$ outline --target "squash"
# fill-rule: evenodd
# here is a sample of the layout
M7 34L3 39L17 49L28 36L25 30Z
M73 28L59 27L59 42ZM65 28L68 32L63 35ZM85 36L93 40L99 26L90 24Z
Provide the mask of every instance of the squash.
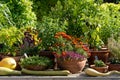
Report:
M23 68L22 69L22 73L33 75L47 76L66 76L70 74L71 73L67 70L55 71L46 70L48 71L38 71L30 70Z
M3 58L0 62L0 67L5 67L11 69L15 69L17 65L17 64L14 58L10 57L5 57L7 58Z
M14 70L4 67L0 67L0 75L21 75L21 71Z
M103 73L99 72L94 69L90 68L87 68L84 70L87 75L92 76L108 76L112 74L120 74L120 72L115 70L107 72L108 73Z

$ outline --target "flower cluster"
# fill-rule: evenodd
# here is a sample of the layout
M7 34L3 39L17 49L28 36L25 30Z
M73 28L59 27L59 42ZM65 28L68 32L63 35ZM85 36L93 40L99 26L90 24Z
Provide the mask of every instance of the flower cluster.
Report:
M55 43L51 48L53 51L55 56L60 58L69 59L82 59L83 61L83 59L88 57L89 52L89 48L83 44L83 42L79 39L81 38L76 38L69 35L63 32L59 32L55 34L56 43L55 41Z

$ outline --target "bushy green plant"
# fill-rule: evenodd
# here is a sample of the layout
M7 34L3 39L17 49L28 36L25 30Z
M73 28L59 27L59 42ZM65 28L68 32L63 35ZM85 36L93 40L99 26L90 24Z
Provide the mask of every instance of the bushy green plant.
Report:
M60 1L57 2L56 6L51 9L52 10L50 14L51 17L55 19L55 18L59 18L60 20L60 22L65 23L66 27L67 27L66 32L71 35L79 37L81 36L85 36L84 37L85 42L89 42L87 43L91 45L89 46L100 48L103 43L99 35L99 30L97 30L101 27L100 22L100 15L99 17L100 10L98 8L100 4L94 2L94 0L80 0L82 1L76 0L67 0L63 1L63 3L62 5Z
M9 1L4 1L7 5L9 8L11 12L12 17L16 27L20 28L21 27L32 26L32 27L36 25L36 16L34 12L32 10L32 1L28 0L7 0Z
M115 36L113 37L116 37L116 39L119 34L120 30L120 25L119 27L120 23L120 19L119 21L120 15L120 10L119 12L120 8L120 4L107 3L103 3L105 4L100 5L99 10L100 8L101 13L100 11L101 15L100 13L100 18L101 22L100 20L101 25L100 32L100 36L104 43L107 44L108 38L112 37L111 36L111 34Z
M12 15L7 5L0 2L0 29L6 27L13 26L14 24L12 17Z
M65 31L65 27L64 24L60 23L62 24L59 23L59 19L53 19L49 17L44 17L41 23L39 23L38 28L39 32L38 30L39 34L40 39L41 37L42 42L41 43L43 47L43 50L50 50L50 47L55 43L55 39L54 36L57 32L64 31Z
M49 66L49 67L53 65L51 60L49 58L45 57L33 56L31 56L27 58L22 58L20 62L20 65L24 68L26 68L28 66L33 66L31 65L36 66L34 65L38 66L37 65L45 66Z
M49 11L51 11L51 7L54 7L56 3L58 0L44 0L46 1L42 0L30 0L33 1L33 5L31 6L33 6L33 10L35 13L37 17L37 21L40 22L42 20L43 16L48 16L49 15ZM61 0L61 1L62 1L63 0Z
M111 54L110 58L110 62L116 64L114 63L119 63L120 65L120 50L119 52L120 48L120 44L119 46L120 42L120 38L119 36L116 40L113 36L109 38L108 41L108 49L110 50Z
M0 52L2 52L8 54L9 53L13 55L15 55L16 51L19 50L20 46L20 45L22 42L22 37L23 35L20 29L18 29L15 27L10 27L8 28L2 28L0 31L0 45L1 43Z

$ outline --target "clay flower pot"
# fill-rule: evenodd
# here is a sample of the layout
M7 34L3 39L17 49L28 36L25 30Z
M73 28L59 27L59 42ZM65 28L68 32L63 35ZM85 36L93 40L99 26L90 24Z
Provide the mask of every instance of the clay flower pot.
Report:
M97 67L94 65L90 65L90 67L100 72L104 73L108 71L108 66L102 67Z
M87 59L86 61L86 59L81 61L77 60L68 60L62 61L58 60L58 65L61 69L65 70L69 70L70 72L74 74L74 73L78 73L82 71L84 68L86 64Z

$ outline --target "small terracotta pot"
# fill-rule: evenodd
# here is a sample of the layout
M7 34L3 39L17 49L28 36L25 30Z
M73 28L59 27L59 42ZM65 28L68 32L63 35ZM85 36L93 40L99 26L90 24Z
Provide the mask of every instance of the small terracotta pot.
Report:
M108 71L108 66L102 67L97 67L94 65L90 65L90 67L98 71L99 72L100 72L104 73Z

